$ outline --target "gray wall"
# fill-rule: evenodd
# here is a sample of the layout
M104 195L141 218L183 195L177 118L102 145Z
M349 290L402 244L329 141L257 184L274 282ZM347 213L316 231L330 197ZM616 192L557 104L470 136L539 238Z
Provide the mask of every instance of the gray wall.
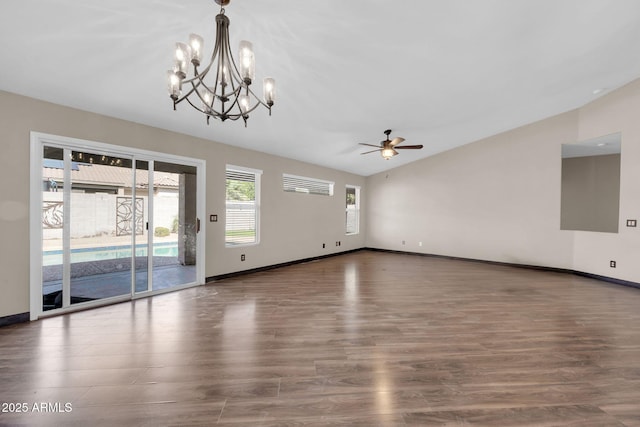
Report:
M620 163L620 154L563 158L562 160L561 229L618 233L619 217Z

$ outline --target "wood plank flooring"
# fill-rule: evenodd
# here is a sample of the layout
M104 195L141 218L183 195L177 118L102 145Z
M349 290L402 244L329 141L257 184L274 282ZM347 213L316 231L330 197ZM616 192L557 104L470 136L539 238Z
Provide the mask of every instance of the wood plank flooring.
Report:
M11 403L26 403L27 413L0 412L0 425L117 426L640 426L640 290L564 274L420 256L364 251L230 279L206 286L0 329L0 402L7 411Z

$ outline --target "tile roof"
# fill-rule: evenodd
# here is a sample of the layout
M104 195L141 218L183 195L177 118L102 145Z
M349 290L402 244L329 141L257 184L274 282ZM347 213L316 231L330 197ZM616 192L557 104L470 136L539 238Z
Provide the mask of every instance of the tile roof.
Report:
M132 174L130 168L93 164L76 163L72 169L71 174L71 179L73 183L77 183L112 186L119 187L132 187ZM179 184L179 174L166 172L160 172L156 171L154 174L154 186L166 188L178 188ZM53 179L59 182L63 181L64 177L64 172L61 168L43 167L43 180ZM148 178L148 174L146 170L136 170L136 188L145 188L149 186Z

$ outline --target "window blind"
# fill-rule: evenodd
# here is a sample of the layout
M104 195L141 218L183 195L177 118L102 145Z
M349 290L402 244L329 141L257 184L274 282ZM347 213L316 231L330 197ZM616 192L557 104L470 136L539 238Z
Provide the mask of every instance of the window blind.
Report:
M283 174L283 190L289 192L293 192L323 195L332 196L333 194L334 182L311 178L287 174Z

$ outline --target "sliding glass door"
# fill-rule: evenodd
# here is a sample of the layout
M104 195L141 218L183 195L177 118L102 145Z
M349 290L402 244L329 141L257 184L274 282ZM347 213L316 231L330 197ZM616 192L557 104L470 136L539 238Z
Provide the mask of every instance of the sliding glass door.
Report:
M71 150L70 191L68 199L70 264L70 305L89 301L131 294L132 248L132 233L139 231L132 215L123 216L121 206L134 206L130 192L132 177L132 159L87 151Z
M147 293L150 289L148 247L151 244L148 231L148 225L151 219L148 214L149 210L149 181L150 161L142 160L136 160L135 165L135 187L133 192L135 199L135 206L130 204L125 210L130 216L136 218L137 226L138 231L134 235L135 246L134 263L135 267L134 286L133 292L136 294Z
M152 160L137 162L136 181L137 193L143 202L144 212L149 212L144 221L144 229L136 238L136 281L135 292L139 294L173 288L191 283L196 281L197 237L198 226L197 211L197 168L193 166ZM139 217L145 216L141 211Z
M69 253L63 248L65 225L65 216L64 192L63 183L65 179L64 154L64 149L55 147L43 146L41 154L43 158L42 164L41 211L41 220L42 250L41 263L42 291L42 310L45 311L63 307L63 299L68 300L69 289L63 290L64 276L69 276L69 271L65 267L69 265Z
M40 157L39 172L31 192L37 187L41 216L40 224L32 225L40 235L40 305L37 312L65 309L128 299L204 282L203 271L198 269L198 165L157 159L151 154L111 152L107 149L92 149L71 144L35 143Z
M192 282L196 279L197 241L198 221L196 213L197 177L196 167L172 163L155 161L153 169L153 215L152 290L160 290Z

